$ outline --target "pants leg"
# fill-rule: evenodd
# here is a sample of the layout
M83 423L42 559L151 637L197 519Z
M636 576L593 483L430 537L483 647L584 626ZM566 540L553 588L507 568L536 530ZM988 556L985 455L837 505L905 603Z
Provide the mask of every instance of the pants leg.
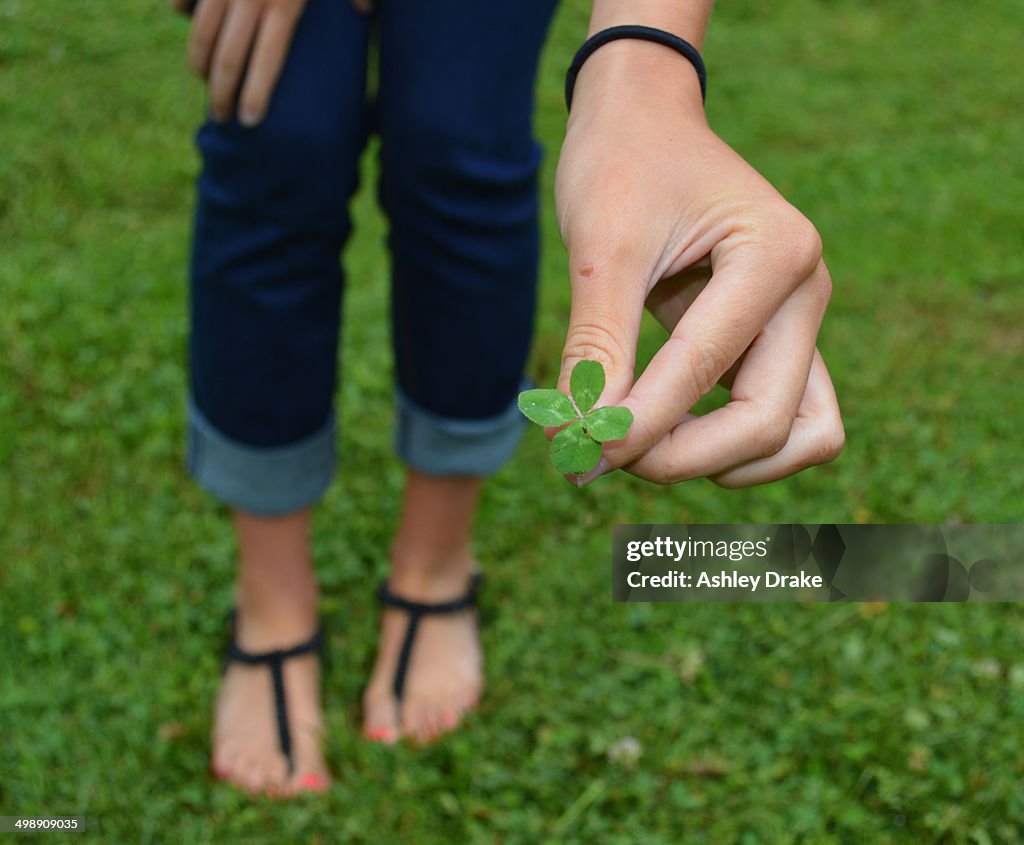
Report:
M350 227L346 208L357 183L357 162L368 132L365 103L367 23L340 0L309 0L265 122L250 130L233 121L223 124L205 123L196 136L204 167L199 181L191 266L190 390L187 465L197 482L229 505L256 514L287 514L316 502L331 481L334 465L334 423L333 410L342 284L339 255Z
M531 130L537 62L555 4L554 0L520 0L514 3L473 3L466 0L383 0L380 9L380 83L377 106L381 140L381 198L389 218L393 284L392 323L398 383L397 453L408 465L428 474L487 475L497 470L514 452L524 424L515 404L531 339L535 304L539 241L537 178L541 155Z

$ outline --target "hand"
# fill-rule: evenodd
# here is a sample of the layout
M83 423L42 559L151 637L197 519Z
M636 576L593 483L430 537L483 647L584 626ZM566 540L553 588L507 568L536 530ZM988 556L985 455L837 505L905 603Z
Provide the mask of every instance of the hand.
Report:
M620 41L601 47L580 72L556 179L556 205L562 235L569 253L572 305L559 385L565 391L575 362L587 358L602 361L609 379L600 403L630 407L636 420L627 438L604 447L602 464L582 481L616 468L662 484L705 476L724 486L744 486L771 481L838 456L844 437L835 391L815 342L832 287L817 231L772 186L710 130L704 117L696 75L686 61L657 44ZM645 302L671 334L642 375L634 382L636 347ZM693 416L689 409L719 381L731 389L729 404L702 417Z
M208 82L211 113L214 120L222 122L231 118L237 99L239 120L245 126L255 126L265 117L273 91L284 65L296 25L307 0L197 0L171 0L172 9L186 14L194 7L192 30L188 50L190 66Z

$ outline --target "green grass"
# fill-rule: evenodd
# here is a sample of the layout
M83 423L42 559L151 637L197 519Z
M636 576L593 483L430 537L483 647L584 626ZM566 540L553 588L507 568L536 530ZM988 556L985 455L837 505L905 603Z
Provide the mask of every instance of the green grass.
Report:
M340 477L317 514L316 550L333 661L326 686L330 762L339 780L329 795L288 806L248 800L206 777L209 707L218 679L219 620L230 599L233 549L223 510L189 483L183 468L186 255L196 160L190 138L202 111L202 91L183 65L184 24L158 3L0 1L0 814L83 814L100 820L104 833L69 838L76 842L739 843L1012 843L1024 840L1024 765L1019 740L1024 708L1024 635L1016 606L621 606L609 604L609 526L622 522L1013 522L1024 501L1023 287L1024 176L1019 43L1024 7L1003 2L805 0L720 3L706 47L712 125L819 225L836 288L821 340L844 409L849 446L836 463L763 488L725 492L704 481L662 489L619 475L577 492L548 468L547 441L531 429L517 457L489 486L480 518L478 552L488 571L488 696L468 727L432 748L384 750L359 741L357 700L373 654L377 610L371 599L395 518L402 475L390 451L391 388L379 365L387 344L384 227L367 188L354 204L360 232L348 250ZM541 68L537 129L548 150L544 179L548 198L564 119L560 77L585 28L584 1L562 7ZM531 372L541 385L553 384L568 311L565 260L547 201L542 304ZM628 736L641 746L633 763L608 752ZM657 349L661 334L649 324L641 341L644 358Z

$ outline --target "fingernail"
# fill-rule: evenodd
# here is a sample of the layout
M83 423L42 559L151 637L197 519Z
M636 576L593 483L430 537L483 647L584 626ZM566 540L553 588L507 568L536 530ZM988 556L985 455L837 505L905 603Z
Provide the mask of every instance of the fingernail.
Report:
M239 121L241 125L247 128L251 128L255 126L260 122L261 118L257 112L247 111L242 111L239 116Z
M608 462L602 457L598 464L591 470L586 473L573 476L574 482L578 488L581 488L607 472L610 468Z

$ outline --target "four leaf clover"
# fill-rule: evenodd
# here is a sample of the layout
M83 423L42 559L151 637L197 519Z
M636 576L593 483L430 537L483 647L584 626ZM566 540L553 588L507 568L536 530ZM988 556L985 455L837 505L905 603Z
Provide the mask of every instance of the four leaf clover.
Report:
M582 360L575 365L570 378L571 398L555 389L532 389L520 393L518 403L519 410L533 422L542 426L561 426L569 423L557 433L551 443L551 458L556 469L563 474L583 474L594 468L600 460L603 442L624 439L633 421L633 415L627 407L610 406L593 408L605 385L605 373L600 361Z

